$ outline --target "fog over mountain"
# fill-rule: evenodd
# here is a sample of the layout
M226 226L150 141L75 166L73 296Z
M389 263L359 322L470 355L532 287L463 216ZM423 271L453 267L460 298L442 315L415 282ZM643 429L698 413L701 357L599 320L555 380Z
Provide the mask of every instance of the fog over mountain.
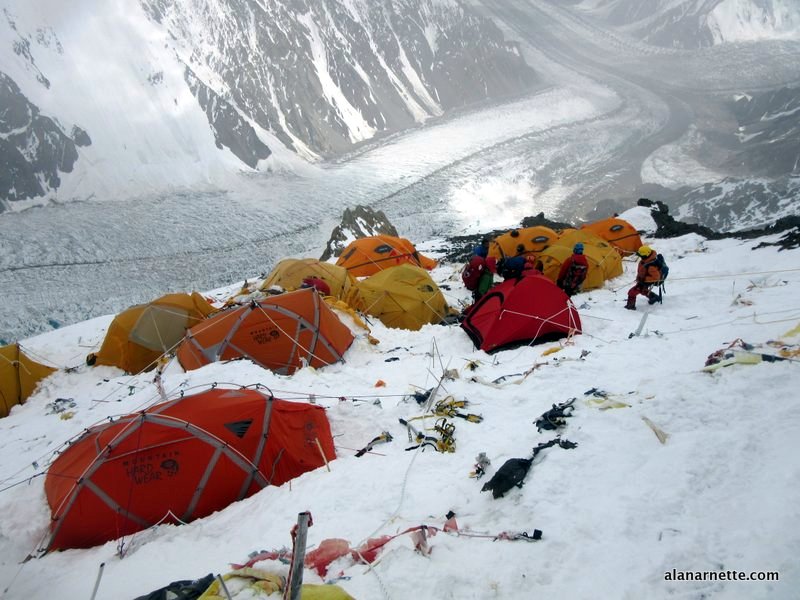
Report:
M760 227L797 213L800 182L800 3L788 0L386 0L144 0L0 1L0 287L10 306L0 317L0 338L11 338L120 309L170 291L213 288L264 272L287 255L319 255L344 209L362 205L383 211L401 234L418 242L430 237L516 226L523 217L541 212L556 220L576 222L627 208L641 196L664 201L679 217L727 231Z

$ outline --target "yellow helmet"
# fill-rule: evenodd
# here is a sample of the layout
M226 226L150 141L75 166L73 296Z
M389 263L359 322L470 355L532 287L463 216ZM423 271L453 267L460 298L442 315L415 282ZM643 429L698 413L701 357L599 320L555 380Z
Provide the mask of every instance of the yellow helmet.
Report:
M640 257L644 258L648 256L652 253L652 249L648 246L646 245L642 245L637 252L637 253Z

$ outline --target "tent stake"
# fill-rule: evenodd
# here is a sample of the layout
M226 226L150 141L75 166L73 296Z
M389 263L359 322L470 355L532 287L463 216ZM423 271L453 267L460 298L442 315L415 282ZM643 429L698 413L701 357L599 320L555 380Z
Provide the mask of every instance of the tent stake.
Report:
M290 568L290 579L286 590L290 594L284 596L285 600L300 600L303 575L305 553L307 530L311 520L311 516L309 512L302 512L298 514L298 519L295 531L296 536L294 542L293 556Z
M93 590L91 595L90 600L95 600L96 595L98 591L99 586L103 573L105 564L104 562L100 564L97 576Z
M327 460L320 442L318 438L314 438L315 442L320 454L321 455L326 467L327 471L329 472L331 471L328 460Z
M224 593L227 600L232 600L232 598L229 591L228 590L224 580L221 574L217 574L217 578L220 584L221 588L221 589Z

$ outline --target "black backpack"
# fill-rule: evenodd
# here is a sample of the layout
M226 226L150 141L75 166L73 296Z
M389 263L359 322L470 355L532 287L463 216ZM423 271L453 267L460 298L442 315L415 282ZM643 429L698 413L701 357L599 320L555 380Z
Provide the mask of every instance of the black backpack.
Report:
M497 267L497 271L499 275L505 279L516 278L521 277L523 268L525 267L526 260L524 256L515 256L499 260Z
M669 267L666 262L662 254L658 253L655 262L654 260L654 265L658 266L660 270L661 274L661 281L664 281L667 277L669 273Z

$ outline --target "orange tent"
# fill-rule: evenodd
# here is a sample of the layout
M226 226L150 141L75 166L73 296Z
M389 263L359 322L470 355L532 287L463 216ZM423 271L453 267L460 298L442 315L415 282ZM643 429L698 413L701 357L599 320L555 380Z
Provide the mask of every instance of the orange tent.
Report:
M413 244L408 239L384 235L376 235L357 239L350 243L342 252L338 259L336 264L347 269L353 277L359 277L370 276L384 269L407 263L430 270L434 268L438 263L434 260L419 254Z
M544 226L536 226L526 228L514 229L494 238L491 242L489 248L489 256L500 258L534 254L541 252L550 246L558 239L559 235L556 231Z
M247 358L267 369L280 374L291 374L305 363L315 367L325 366L340 361L354 339L351 332L313 289L305 288L223 311L211 317L189 330L177 353L178 360L186 370L196 369L211 362L241 358Z
M216 310L199 294L194 291L191 295L183 293L169 294L161 297L147 304L136 305L118 314L111 323L100 350L94 356L95 362L90 364L117 366L129 373L137 373L153 369L162 355L173 350L183 338L187 329L201 321Z
M269 485L280 485L335 458L334 445L325 411L319 406L276 399L257 390L216 388L201 393L178 398L88 429L65 449L51 465L45 479L45 494L52 513L50 538L43 550L91 547L164 522L177 523L204 517L252 494Z
M612 217L606 219L587 224L581 226L581 229L590 231L610 243L624 256L635 253L642 245L642 241L639 232L628 222L617 217Z

